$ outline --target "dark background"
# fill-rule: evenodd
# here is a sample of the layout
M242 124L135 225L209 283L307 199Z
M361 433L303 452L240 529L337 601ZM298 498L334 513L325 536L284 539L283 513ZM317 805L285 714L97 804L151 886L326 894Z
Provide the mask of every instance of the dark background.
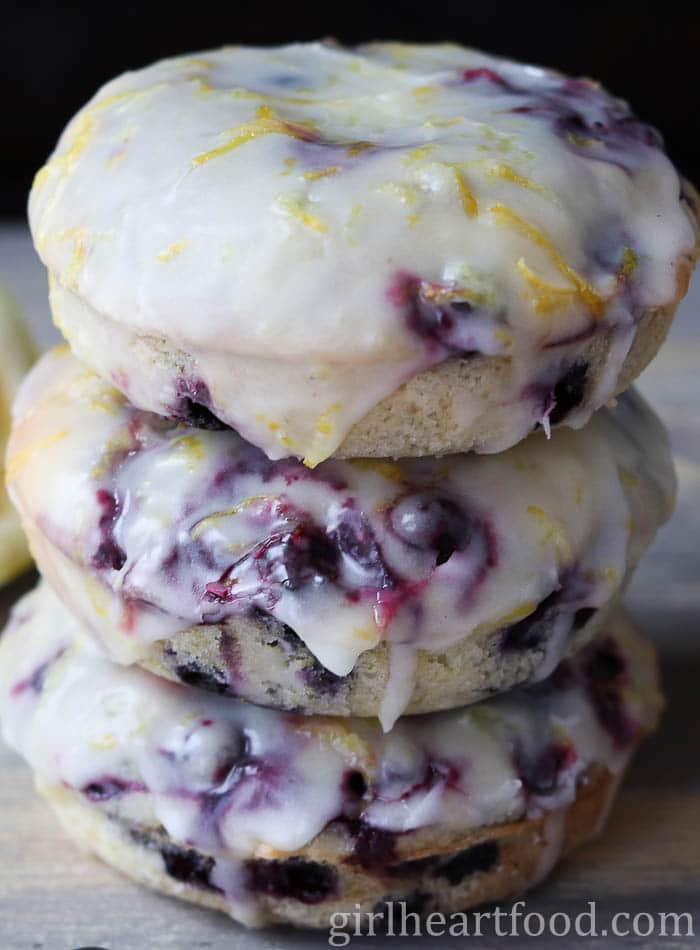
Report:
M328 36L350 43L376 38L427 41L450 40L602 80L614 93L630 101L640 116L661 129L672 157L686 175L700 181L700 3L646 3L642 0L605 4L502 2L479 0L454 2L355 3L349 0L315 4L257 2L199 3L92 3L4 2L0 19L0 88L3 113L0 158L0 216L22 216L32 175L45 160L67 120L105 80L126 69L137 67L166 55L230 43L269 44Z

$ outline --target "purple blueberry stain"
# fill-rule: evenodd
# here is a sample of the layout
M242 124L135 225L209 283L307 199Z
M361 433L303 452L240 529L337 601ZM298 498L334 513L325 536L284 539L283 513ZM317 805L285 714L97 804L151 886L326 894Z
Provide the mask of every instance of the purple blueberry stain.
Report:
M433 877L445 879L452 886L457 886L467 877L477 873L487 873L495 867L499 858L499 846L497 840L487 840L476 844L455 854L436 868L433 873Z
M343 822L350 836L352 844L350 855L344 860L349 864L355 864L370 870L395 863L397 858L396 849L397 833L372 826L360 818L345 818Z
M219 430L227 428L216 416L213 411L211 395L208 386L204 381L198 379L178 378L175 385L176 393L176 401L172 408L172 415L189 426L202 429Z
M344 502L327 535L339 553L344 575L349 575L350 585L382 590L395 587L396 583L382 556L380 548L369 522L353 501Z
M273 532L238 559L218 579L206 585L205 600L211 603L228 604L244 601L250 610L261 605L270 610L284 592L295 592L328 584L334 585L351 597L363 589L372 590L392 587L394 582L384 561L370 525L352 503L344 505L339 515L327 526L319 525L303 512L286 503L280 507L290 525ZM240 593L239 583L242 577L253 581L245 585L244 592Z
M191 886L220 892L219 888L212 884L211 877L216 862L213 857L201 854L195 850L182 848L172 845L165 845L160 850L166 871L170 877Z
M139 782L122 779L115 776L103 775L82 787L81 792L89 800L96 803L108 801L128 793L148 791L146 786Z
M623 689L627 681L626 664L615 643L611 638L606 638L602 642L594 644L590 649L584 667L586 683L599 723L607 731L617 749L625 749L639 734L639 726L629 715L626 710Z
M576 753L572 745L564 742L551 742L543 748L538 748L534 754L530 750L526 750L522 744L517 744L513 753L514 766L521 781L524 793L528 796L538 797L552 795L559 786L562 773L576 761Z
M36 696L40 695L43 690L45 680L52 666L63 656L66 651L67 647L61 647L50 658L38 665L30 675L15 683L12 687L10 693L13 698L21 695L28 691L33 692Z
M126 554L114 538L114 528L121 514L122 507L121 502L116 494L100 487L96 493L96 499L101 511L98 522L98 527L101 537L98 547L92 557L92 565L99 570L111 569L116 571L120 571L126 561Z
M551 407L548 412L549 421L552 426L561 422L583 403L588 380L589 366L586 361L579 360L570 367L557 381L551 393L550 403Z
M437 284L405 272L397 272L387 290L387 297L401 314L407 329L411 334L421 339L428 348L436 350L436 355L444 357L455 355L467 356L484 351L484 327L489 330L488 337L492 338L493 323L503 323L501 314L483 306L475 304L464 297L460 300L458 289ZM488 347L488 353L499 352L498 347L494 344Z
M540 649L548 643L563 614L567 616L568 622L567 636L578 631L591 621L597 611L596 607L586 604L593 592L591 586L574 566L562 571L558 586L526 617L504 628L500 635L500 647L504 652L525 651Z
M330 865L296 856L282 860L250 859L244 863L245 886L250 892L282 899L292 899L308 905L319 904L338 892L338 872Z
M180 681L188 685L221 695L225 694L234 695L230 685L218 671L207 669L194 660L177 664L173 668L175 674Z
M212 883L211 877L216 865L215 859L211 856L203 854L193 849L179 846L168 839L163 831L149 830L131 827L128 832L131 839L137 844L160 854L167 874L174 879L193 887L222 893L221 889Z

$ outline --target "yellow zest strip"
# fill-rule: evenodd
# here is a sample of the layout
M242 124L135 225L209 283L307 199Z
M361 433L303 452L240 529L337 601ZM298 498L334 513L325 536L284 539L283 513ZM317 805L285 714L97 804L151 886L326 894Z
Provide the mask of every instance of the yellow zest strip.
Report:
M85 149L95 130L95 124L94 115L108 106L123 99L145 93L148 90L129 90L107 96L81 111L72 121L68 127L67 134L72 134L71 143L65 151L54 155L35 175L33 183L33 188L40 188L46 181L52 169L58 169L65 174L69 173L78 157Z
M529 268L524 259L520 258L515 264L516 268L530 286L537 291L534 300L534 306L537 313L548 313L562 303L576 294L576 290L572 287L558 287L547 282Z
M375 148L375 144L364 141L359 141L348 146L346 150L346 155L349 157L353 157L369 149Z
M319 233L323 233L327 231L327 226L317 217L310 212L302 200L290 195L284 195L277 199L276 204L282 212L296 219L306 227Z
M210 70L213 68L213 61L201 58L191 57L187 57L180 60L180 65L185 68L196 68Z
M511 166L505 163L500 163L487 167L486 174L490 177L497 177L543 195L550 195L548 189L526 177L521 175Z
M541 523L543 531L540 541L541 545L545 546L551 543L557 552L562 562L566 561L570 558L571 550L562 523L550 517L541 507L534 505L529 505L526 510L528 514L532 515Z
M207 529L223 518L231 517L243 510L260 501L269 500L275 496L267 494L260 494L250 496L231 508L220 512L215 513L202 519L195 524L189 532L193 540L197 540Z
M414 86L411 90L412 95L416 97L419 100L425 100L425 99L436 95L440 91L440 87L433 85Z
M463 121L463 117L459 116L450 118L445 118L438 116L429 116L423 124L425 128L438 128L447 127L461 123Z
M533 601L525 601L504 615L498 618L496 625L498 627L504 627L519 621L534 612L538 604Z
M633 250L628 246L624 246L622 254L622 265L621 272L623 276L628 277L633 273L637 266L638 262L637 257Z
M156 254L157 260L164 263L168 262L180 254L184 250L187 248L189 242L185 239L171 243L162 251Z
M72 234L73 242L73 250L71 260L63 279L67 286L72 289L77 289L78 281L78 274L85 260L86 255L85 238L85 233L83 228L76 228Z
M403 157L402 162L405 164L409 164L420 160L426 157L438 147L433 143L429 143L424 145L415 147L412 149Z
M242 124L229 131L230 138L219 146L195 156L192 160L192 165L201 165L213 159L229 152L258 137L270 134L279 134L307 140L312 136L314 130L310 126L297 123L291 123L276 116L268 106L260 106L256 111L256 119L250 122Z
M537 228L516 214L505 205L498 203L489 209L498 223L514 228L543 250L557 270L573 284L577 294L596 317L600 318L604 314L605 306L605 300L594 289L591 284L579 275L571 266L567 264L547 237Z
M66 437L69 431L65 429L57 432L52 435L36 441L32 443L15 453L12 457L8 458L6 470L8 478L13 477L16 473L28 460L33 454L46 448Z
M338 165L309 171L303 173L303 178L307 180L312 181L336 174L340 169Z
M339 402L335 402L327 407L319 416L316 423L315 428L317 432L323 435L328 435L332 430L332 426L330 422L330 417L331 413L335 412L342 408L342 404Z
M478 205L475 197L467 185L462 175L458 169L454 167L453 172L457 187L460 202L465 213L469 217L475 217L478 213Z
M332 413L336 412L342 408L342 403L336 402L329 406L319 414L315 426L316 435L315 435L309 452L303 459L303 464L309 468L313 468L323 460L327 454L322 448L327 437L332 433L333 427L330 417Z
M204 459L205 455L204 447L199 437L192 435L184 435L175 439L171 444L172 447L181 450L188 462L188 468L193 472L195 468L195 463Z
M352 467L361 471L365 471L374 472L386 479L398 483L405 483L406 479L403 471L397 463L382 459L364 458L354 458L346 460Z
M585 148L589 148L603 145L602 140L590 137L584 136L574 132L567 132L567 138L574 146Z

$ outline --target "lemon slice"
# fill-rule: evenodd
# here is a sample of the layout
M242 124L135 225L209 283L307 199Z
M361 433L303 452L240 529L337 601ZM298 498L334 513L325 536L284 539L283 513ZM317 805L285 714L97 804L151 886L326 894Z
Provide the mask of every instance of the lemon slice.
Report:
M4 457L5 449L10 427L10 410L13 398L20 382L36 357L34 346L24 324L19 306L12 296L0 285L0 457ZM31 564L31 559L17 513L10 501L6 490L4 465L0 464L2 475L0 482L0 585L4 585L22 573Z

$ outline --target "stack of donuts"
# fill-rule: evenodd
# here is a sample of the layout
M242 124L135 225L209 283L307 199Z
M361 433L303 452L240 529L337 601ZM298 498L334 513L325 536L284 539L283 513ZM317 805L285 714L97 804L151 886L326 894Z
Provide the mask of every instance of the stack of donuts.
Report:
M324 928L337 912L370 913L398 900L419 912L451 912L510 897L543 880L563 854L599 831L630 755L658 720L661 702L653 649L619 609L626 582L673 505L675 482L667 438L652 410L628 387L661 346L697 252L696 198L665 156L659 135L596 84L449 45L372 44L352 50L321 42L274 48L233 47L163 61L114 79L73 118L31 190L30 219L35 245L49 272L51 313L68 343L41 358L16 398L6 466L9 486L43 579L16 607L0 645L0 716L6 740L28 760L40 789L76 840L136 880L252 925L280 922Z

